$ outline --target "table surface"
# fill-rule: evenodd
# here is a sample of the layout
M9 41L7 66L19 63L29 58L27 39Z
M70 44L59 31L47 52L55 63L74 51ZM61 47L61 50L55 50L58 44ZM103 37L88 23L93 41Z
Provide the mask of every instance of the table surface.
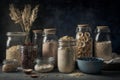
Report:
M0 70L0 80L120 80L120 71L103 71L99 74L94 75L96 74L86 74L81 72L77 70L76 70L72 73L67 74L63 73L61 73L56 70L52 72L46 73L37 73L38 77L39 78L31 78L30 75L26 75L25 73L21 72L7 73L1 71L1 67Z

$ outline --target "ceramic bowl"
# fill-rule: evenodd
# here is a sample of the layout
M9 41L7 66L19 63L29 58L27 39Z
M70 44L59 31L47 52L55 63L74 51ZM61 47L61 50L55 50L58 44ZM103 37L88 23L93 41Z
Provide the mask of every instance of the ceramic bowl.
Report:
M78 68L81 72L88 73L94 73L92 74L96 73L100 73L102 69L103 61L103 59L101 58L89 57L85 57L87 58L81 58L77 59L77 62Z

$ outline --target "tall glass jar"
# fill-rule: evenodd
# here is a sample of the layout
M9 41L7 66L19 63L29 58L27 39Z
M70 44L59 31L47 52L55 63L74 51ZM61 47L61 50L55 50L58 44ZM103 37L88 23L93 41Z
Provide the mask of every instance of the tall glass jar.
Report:
M92 55L92 48L93 50L92 46L93 40L91 34L92 34L91 29L88 24L82 24L78 25L78 27L76 29L76 33L77 31L76 36L77 43L76 46L76 56L77 58L84 57L91 57Z
M112 49L110 35L110 30L108 26L97 26L96 33L97 31L95 38L95 56L98 57L105 59L103 60L108 60L112 59Z
M36 44L38 48L37 51L37 58L43 57L42 56L42 47L43 35L43 31L41 30L33 30L34 35L33 38L33 43L35 46Z
M43 42L43 46L42 50L43 52L42 53L43 57L54 57L55 59L55 66L57 63L57 53L58 43L58 39L56 35L55 36L56 32L56 29L54 28L50 28L48 29L44 29L44 33Z
M13 59L17 59L19 63L19 66L21 64L21 60L20 51L20 46L24 44L25 38L27 34L24 32L7 32L6 36L7 34L7 38L6 51L6 59L13 60Z
M69 73L73 71L74 71L75 65L75 43L77 42L73 41L63 41L59 40L58 54L58 70L61 72L65 73Z

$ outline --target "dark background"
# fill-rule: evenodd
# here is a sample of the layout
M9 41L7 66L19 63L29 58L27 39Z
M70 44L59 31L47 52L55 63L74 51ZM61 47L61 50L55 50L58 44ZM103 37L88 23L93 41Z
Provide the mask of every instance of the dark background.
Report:
M120 5L119 0L1 0L0 5L0 63L5 57L6 39L7 39L6 34L6 32L15 31L20 31L20 27L18 24L14 24L12 20L10 19L9 14L9 5L10 3L14 3L16 6L17 7L21 9L25 6L24 5L29 3L30 4L33 6L37 4L40 4L39 13L38 12L38 17L34 23L32 29L37 29L49 27L53 27L57 28L57 35L58 37L66 35L73 36L75 37L76 32L75 31L76 28L78 24L81 24L86 23L90 25L93 31L95 29L97 25L106 25L110 27L111 33L111 38L112 42L113 52L120 54L120 15Z

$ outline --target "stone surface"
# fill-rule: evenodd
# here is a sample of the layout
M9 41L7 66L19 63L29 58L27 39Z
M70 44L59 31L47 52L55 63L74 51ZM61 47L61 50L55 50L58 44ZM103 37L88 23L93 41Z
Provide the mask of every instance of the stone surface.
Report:
M102 71L102 73L100 74L86 74L79 72L81 71L76 71L72 73L68 74L63 73L59 73L57 70L49 73L37 73L38 77L39 78L31 78L30 75L26 75L26 74L22 72L18 72L14 73L16 72L12 73L5 73L1 71L1 67L0 70L0 80L114 80L112 79L116 80L120 80L120 71Z

